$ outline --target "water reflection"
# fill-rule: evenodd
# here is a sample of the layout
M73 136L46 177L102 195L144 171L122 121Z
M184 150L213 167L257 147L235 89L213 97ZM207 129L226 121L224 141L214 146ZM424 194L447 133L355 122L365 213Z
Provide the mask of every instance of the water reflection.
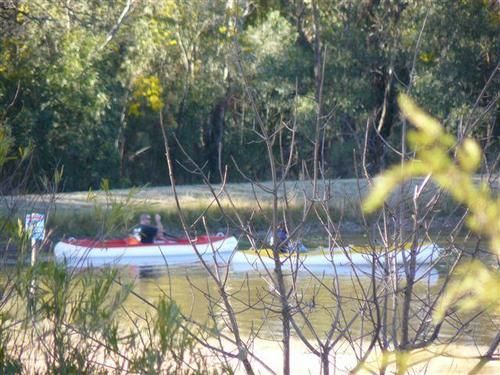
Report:
M147 279L149 278L156 279L166 272L166 267L160 266L142 266L138 267L134 270L137 275L137 278L142 279Z
M298 302L302 309L303 315L308 319L316 334L325 335L331 328L333 323L343 326L350 324L349 328L355 338L362 332L370 332L369 312L360 301L362 296L372 285L369 268L352 270L349 266L333 270L314 272L303 270L294 278L289 274L286 281L291 291L292 299ZM168 266L124 266L119 268L121 278L135 281L135 292L153 304L162 295L170 297L179 305L184 314L203 324L220 326L225 316L215 285L201 264ZM238 313L238 322L243 335L259 331L259 337L270 338L279 333L281 329L279 298L270 281L271 273L252 271L243 272L229 268L219 268L218 272L228 272L226 288L234 308ZM426 314L423 306L432 302L432 296L439 292L443 282L436 269L422 269L415 290L416 296L412 312L413 326L417 328L424 319L431 321L431 316ZM483 315L466 329L458 338L458 342L469 344L473 343L488 344L494 335L489 328L500 322L498 318ZM140 315L146 312L151 307L132 295L126 303L127 310ZM448 338L457 334L457 328L450 324L443 328L440 337ZM311 329L306 329L305 319L297 318L308 336L312 335ZM339 314L343 317L340 321L335 321Z

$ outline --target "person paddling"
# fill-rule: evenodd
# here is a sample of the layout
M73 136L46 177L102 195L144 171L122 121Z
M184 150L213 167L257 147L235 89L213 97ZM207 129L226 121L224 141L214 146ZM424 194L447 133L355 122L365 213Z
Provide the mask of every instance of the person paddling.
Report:
M289 245L287 240L288 238L288 234L284 223L280 223L277 228L276 234L279 242L279 250L284 253L288 252L289 250Z
M138 236L141 243L152 243L156 240L164 240L164 230L163 226L161 222L161 216L158 214L155 215L156 226L151 224L151 216L145 213L140 215L140 220L138 228L134 231Z

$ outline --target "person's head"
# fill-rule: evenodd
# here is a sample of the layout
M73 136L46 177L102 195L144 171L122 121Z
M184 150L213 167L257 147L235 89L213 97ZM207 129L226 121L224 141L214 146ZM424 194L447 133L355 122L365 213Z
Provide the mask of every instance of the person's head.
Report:
M151 224L151 216L148 214L145 213L140 215L140 224Z

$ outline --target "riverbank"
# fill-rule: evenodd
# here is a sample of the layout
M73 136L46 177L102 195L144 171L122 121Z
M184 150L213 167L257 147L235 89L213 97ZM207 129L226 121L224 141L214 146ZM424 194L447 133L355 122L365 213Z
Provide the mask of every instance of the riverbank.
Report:
M22 218L26 213L39 212L46 213L48 226L52 229L55 239L65 235L78 236L121 236L137 223L137 218L140 212L159 212L166 227L173 234L180 233L181 229L177 207L178 202L189 225L200 225L199 217L204 216L210 231L238 231L240 218L245 224L249 224L256 230L268 230L271 221L273 206L272 184L268 181L257 184L243 183L233 183L225 185L181 185L176 187L177 198L174 194L171 186L151 187L144 187L133 189L117 189L106 191L75 192L39 195L30 195L3 197L1 206L4 216L14 216ZM347 179L323 181L317 185L317 193L313 194L313 184L308 181L288 181L277 189L279 216L286 210L286 219L292 228L303 220L304 208L314 200L317 210L310 212L305 223L307 232L313 232L321 223L327 213L342 234L357 233L367 233L360 207L362 200L369 188L367 180ZM461 217L463 210L458 207L447 197L441 195L434 205L433 226L444 229L452 228ZM415 179L397 191L393 199L404 197L401 201L411 209L412 202L411 198L416 185L423 181ZM436 188L429 184L421 202L423 207L437 194ZM405 225L411 225L411 217ZM104 231L112 229L111 233ZM106 227L103 222L110 225Z
M480 356L487 352L487 347L455 345L450 346L440 345L432 345L426 348L415 351L408 359L408 373L417 374L427 374L454 375L469 374L479 361ZM252 360L252 365L257 374L269 374L267 367L276 373L282 373L283 365L281 361L283 356L283 350L280 342L259 339L255 339L251 344L252 351L259 360ZM291 342L291 357L290 367L292 375L317 374L322 374L321 364L318 356L310 352L298 338L292 337ZM348 374L358 363L357 356L347 342L341 341L332 349L331 356L330 373L339 375ZM358 374L378 373L381 366L382 355L378 352L368 358L364 367L359 370ZM487 363L478 373L484 375L495 375L500 373L500 363L498 360ZM388 355L388 373L396 373L396 359L394 355ZM245 369L238 365L236 360L232 364L236 370L236 374L246 374Z

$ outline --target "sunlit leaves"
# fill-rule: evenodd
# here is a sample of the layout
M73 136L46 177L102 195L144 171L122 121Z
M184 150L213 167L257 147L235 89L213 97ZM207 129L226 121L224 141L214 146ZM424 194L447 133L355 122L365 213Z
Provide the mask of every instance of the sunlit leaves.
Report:
M490 240L490 248L496 255L500 255L500 199L494 195L486 184L476 184L472 174L478 169L481 159L481 149L473 139L467 139L458 146L456 163L450 156L450 150L456 141L451 135L447 134L436 120L421 110L407 96L401 96L399 102L403 113L417 129L410 135L410 144L416 152L416 159L408 162L402 167L394 167L377 178L374 187L364 202L364 209L369 213L380 207L399 183L411 177L430 175L439 186L452 195L455 200L469 208L470 214L467 219L468 226L476 232L484 235ZM450 284L434 316L437 321L443 319L449 309L457 309L468 312L479 307L486 309L499 309L500 275L478 261L463 264L459 270L454 281Z
M163 107L162 94L163 91L158 76L143 76L137 78L134 83L134 87L131 102L129 106L129 114L138 115L140 114L141 105L146 105L153 111L157 112Z
M23 2L18 5L16 16L16 22L20 24L21 24L25 21L26 15L29 15L30 9L29 4L24 2Z
M148 24L148 28L150 31L153 38L153 43L157 45L170 46L175 46L177 43L173 29L165 20L157 17L152 17Z
M487 310L491 309L500 314L500 300L498 296L500 295L500 274L493 272L482 263L478 261L474 261L466 263L457 269L454 279L450 284L434 315L434 321L439 322L448 313L448 309L453 308L463 312L470 312L480 307Z
M424 52L419 55L419 60L426 64L433 62L435 59L435 55L431 52Z
M472 173L476 171L479 167L481 160L481 150L477 142L471 139L466 139L458 150L457 153L457 158L460 165L464 172L468 172Z
M441 138L444 134L444 131L438 121L420 109L409 97L402 95L399 99L400 107L403 113L421 133L422 139L420 141L424 146L434 142L442 142Z
M394 167L390 169L381 175L377 176L375 179L375 183L369 195L365 199L363 203L363 209L369 213L374 211L384 203L396 186L407 179L415 175L425 175L427 170L426 164L416 161L404 168Z
M394 187L407 178L432 174L433 179L459 202L470 208L471 214L468 221L473 229L488 236L493 250L500 254L500 199L494 197L489 188L485 185L478 187L471 175L479 166L481 155L480 148L474 140L466 139L457 149L457 163L450 158L450 150L456 141L451 135L445 133L439 122L421 110L407 96L401 96L399 102L403 113L418 130L409 133L409 143L416 152L416 159L408 162L402 170L399 166L388 170L376 183L374 188L364 203L365 210L371 212L381 205L387 198Z

